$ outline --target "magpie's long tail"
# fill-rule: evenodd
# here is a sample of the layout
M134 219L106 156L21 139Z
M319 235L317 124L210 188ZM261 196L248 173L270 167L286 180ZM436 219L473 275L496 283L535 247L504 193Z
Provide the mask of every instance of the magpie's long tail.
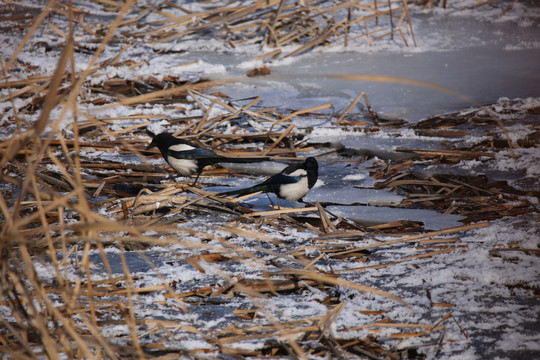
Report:
M236 196L234 197L242 196L250 194L261 191L268 191L267 186L260 184L247 188L241 189L219 193L219 195L226 196Z
M262 157L244 158L224 157L220 157L219 162L239 163L246 163L259 162L268 161L271 159L267 157Z

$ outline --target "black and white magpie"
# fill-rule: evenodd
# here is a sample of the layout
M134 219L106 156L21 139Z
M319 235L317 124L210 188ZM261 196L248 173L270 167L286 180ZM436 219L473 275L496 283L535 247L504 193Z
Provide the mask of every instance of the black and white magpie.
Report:
M147 150L156 147L160 150L161 154L167 163L182 176L190 176L196 173L197 174L192 186L194 186L203 170L206 166L222 162L231 163L246 163L266 161L270 159L267 157L240 158L231 158L219 155L208 149L199 147L189 141L177 138L168 133L161 133L154 136L150 144L148 145Z
M280 197L288 201L302 201L302 199L315 184L318 178L318 165L317 160L313 157L307 157L303 163L295 164L288 166L279 173L270 177L263 182L252 187L220 193L220 195L231 196L242 196L257 192L274 193L278 198L278 207Z

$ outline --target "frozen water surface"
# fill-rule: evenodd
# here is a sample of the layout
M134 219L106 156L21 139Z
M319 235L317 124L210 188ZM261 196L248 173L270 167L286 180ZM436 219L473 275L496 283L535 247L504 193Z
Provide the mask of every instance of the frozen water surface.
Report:
M433 230L440 230L455 227L462 225L460 221L464 219L463 216L448 214L441 214L431 210L415 209L406 209L382 207L361 207L329 206L328 210L333 214L346 217L366 226L371 226L386 223L396 222L404 220L419 222L423 223L426 229Z
M341 110L359 93L364 90L376 111L389 116L398 117L414 122L426 117L468 107L471 103L443 92L424 87L394 83L358 82L329 78L324 75L342 74L361 75L380 75L411 79L434 84L456 92L478 104L494 103L499 97L536 97L540 95L540 34L537 21L529 26L517 26L513 21L499 22L477 21L474 14L469 17L453 13L441 17L417 14L413 20L418 47L399 48L391 47L370 49L360 52L349 49L341 49L329 52L316 51L303 55L298 59L278 62L271 65L272 76L253 80L246 84L233 88L233 96L242 98L262 94L266 106L307 107L326 100ZM242 76L247 65L235 66L231 63L226 76Z
M376 157L385 160L393 160L409 158L415 156L408 153L396 151L400 148L416 149L420 148L428 150L433 150L442 148L440 141L435 141L415 138L411 139L401 137L397 138L389 137L383 138L371 136L347 136L340 141L343 146L348 149L354 150L356 155L362 155L370 157ZM320 136L315 136L316 139L320 139Z
M485 47L406 53L384 53L378 52L370 54L347 53L314 54L304 55L305 60L281 66L275 65L270 68L275 76L237 86L231 95L240 98L261 94L264 100L263 105L289 107L308 107L323 103L330 102L339 110L343 110L354 97L362 91L366 93L375 111L387 116L405 119L414 122L429 116L457 110L471 105L492 103L502 96L515 97L540 96L540 90L540 49L513 50L497 49ZM417 80L444 87L470 99L470 102L442 91L414 85L341 80L324 76L320 74L381 75Z

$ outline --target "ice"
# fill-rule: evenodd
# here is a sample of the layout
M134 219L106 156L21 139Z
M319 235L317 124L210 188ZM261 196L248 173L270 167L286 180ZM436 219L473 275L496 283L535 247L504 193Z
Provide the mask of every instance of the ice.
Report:
M429 116L456 110L474 104L494 103L501 96L515 97L540 96L540 48L537 9L532 10L521 4L513 15L497 16L498 22L476 20L477 13L450 11L435 19L430 12L414 13L414 24L417 47L386 46L382 49L358 45L347 48L337 48L335 52L320 50L269 64L273 74L262 79L249 79L249 87L240 85L234 88L232 96L242 98L254 93L263 94L263 105L280 106L309 107L315 98L320 105L321 100L329 100L338 109L343 109L360 91L365 91L375 111L396 117L401 117L413 122ZM437 85L458 93L465 98L425 87L393 83L359 82L332 79L327 76L336 74L383 75L418 80ZM241 60L240 65L228 67L228 77L242 76L246 66ZM285 96L276 93L275 88L296 89L297 96L291 97L291 91ZM534 25L516 27L515 22L528 17Z
M249 93L240 87L231 95L237 97L247 97L255 91L263 95L263 104L270 106L280 105L285 107L294 102L296 107L309 108L312 104L311 99L316 99L320 105L322 99L331 102L339 109L343 109L360 91L365 91L375 111L395 117L400 117L412 122L434 115L457 110L475 104L493 103L501 96L515 97L540 96L540 66L537 60L540 56L540 49L508 51L486 48L472 48L437 52L428 52L401 54L370 53L366 54L348 53L312 54L304 55L305 60L281 67L278 65L271 68L274 76L253 83ZM393 83L361 82L338 80L324 76L333 74L383 75L418 80L444 87L470 99L470 102L444 92L418 86ZM298 95L294 98L282 98L274 100L275 96L274 92L276 80L296 89Z
M439 230L461 226L463 224L459 221L465 218L463 216L448 214L441 214L431 210L415 209L406 209L382 207L360 206L328 206L329 212L338 216L344 216L366 226L378 225L384 223L398 222L403 220L420 222L423 223L426 229L435 230Z
M420 148L428 150L433 149L437 149L441 147L440 142L412 139L414 140L399 138L386 138L382 139L377 137L367 136L359 137L348 136L347 138L341 140L341 143L345 148L354 150L359 155L363 155L371 157L375 157L386 160L393 160L409 158L413 157L414 155L410 153L395 151L399 148L415 149Z
M339 204L345 205L360 204L378 206L387 205L398 205L405 197L382 190L368 189L362 189L347 186L337 186L329 184L331 185L322 186L311 190L304 198L305 201L310 202L318 201L322 203Z

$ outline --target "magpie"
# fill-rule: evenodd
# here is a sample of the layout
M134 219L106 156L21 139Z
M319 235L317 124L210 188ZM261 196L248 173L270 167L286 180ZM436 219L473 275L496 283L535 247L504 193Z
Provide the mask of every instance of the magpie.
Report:
M148 150L156 146L160 151L162 156L168 164L182 176L190 176L197 173L195 180L191 186L195 185L202 171L206 166L222 162L235 163L246 163L266 161L270 159L267 157L241 158L231 158L219 155L208 149L202 148L189 141L177 138L168 133L164 132L154 136L151 142L147 147Z
M281 172L270 177L263 182L252 187L220 193L220 195L231 196L242 196L257 192L273 193L277 196L279 208L279 199L282 198L288 201L300 201L315 184L318 178L318 165L317 160L313 157L307 157L303 163L290 165L285 168Z

